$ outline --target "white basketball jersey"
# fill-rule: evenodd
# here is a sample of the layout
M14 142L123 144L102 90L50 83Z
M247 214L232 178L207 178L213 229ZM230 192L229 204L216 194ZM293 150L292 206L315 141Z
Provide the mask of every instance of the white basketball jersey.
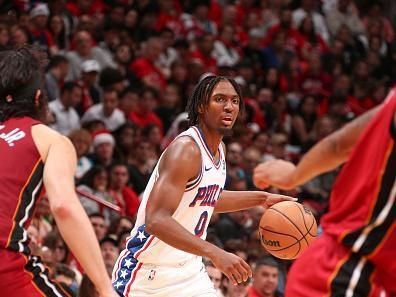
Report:
M186 229L191 233L203 239L206 238L208 225L218 198L224 187L226 176L226 161L221 143L218 149L220 157L218 163L215 162L209 150L201 133L197 127L192 127L176 137L188 136L194 139L201 151L202 167L199 176L194 180L189 182L187 185L179 205L172 217ZM155 264L160 265L170 265L198 258L196 256L174 248L155 237L148 234L145 230L145 212L149 197L154 185L160 174L158 170L160 160L156 166L153 172L143 195L143 198L139 209L135 226L131 232L131 237L128 239L126 247L128 251L138 262ZM166 192L162 198L166 199Z

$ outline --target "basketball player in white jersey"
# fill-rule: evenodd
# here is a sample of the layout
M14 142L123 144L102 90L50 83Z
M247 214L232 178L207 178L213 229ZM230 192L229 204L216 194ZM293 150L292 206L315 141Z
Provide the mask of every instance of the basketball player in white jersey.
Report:
M206 257L235 284L246 281L252 274L249 265L236 255L227 252L205 241L207 227L213 212L230 212L261 205L267 207L275 203L293 198L262 192L237 192L223 191L226 175L226 168L224 147L221 142L223 135L230 132L243 104L239 87L234 80L224 77L210 76L205 78L197 85L192 94L187 107L189 118L190 128L178 136L163 153L147 185L138 213L136 224L114 267L112 278L114 287L120 296L133 297L149 296L160 297L191 297L195 296L216 297L216 292L204 268L201 257Z

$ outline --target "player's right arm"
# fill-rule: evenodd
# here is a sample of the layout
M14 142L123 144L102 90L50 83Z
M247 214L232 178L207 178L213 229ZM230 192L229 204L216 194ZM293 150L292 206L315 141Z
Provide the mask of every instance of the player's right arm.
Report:
M230 253L224 251L212 244L195 236L187 230L172 217L178 206L184 193L187 182L197 176L201 169L201 154L199 148L193 140L187 137L181 137L169 146L161 159L159 167L159 176L151 192L146 209L146 231L175 248L183 251L210 259L216 267L222 271L234 284L247 280L252 274L251 270L248 264L239 257Z
M49 200L51 210L61 234L68 246L81 264L89 277L93 282L100 295L100 296L113 297L117 296L112 288L110 280L107 274L100 250L99 245L91 224L75 193L74 180L74 175L76 163L76 154L73 146L69 140L63 136L43 125L38 125L33 127L32 132L33 137L44 162L44 167L43 180Z
M262 189L270 185L283 189L291 189L297 186L305 183L311 179L321 174L332 170L346 162L353 148L361 134L375 114L378 112L382 105L380 105L357 118L340 129L331 134L319 142L309 151L305 154L297 166L289 162L282 160L273 160L265 162L257 166L254 171L253 179L256 186Z

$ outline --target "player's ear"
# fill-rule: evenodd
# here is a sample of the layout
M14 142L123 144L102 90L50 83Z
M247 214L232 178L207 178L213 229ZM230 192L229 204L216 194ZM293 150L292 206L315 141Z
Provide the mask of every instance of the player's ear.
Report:
M197 110L199 114L203 114L205 111L205 109L203 105L201 104L199 105Z
M39 105L39 100L42 93L43 92L39 89L37 89L35 93L35 99L34 97L35 106L38 107Z

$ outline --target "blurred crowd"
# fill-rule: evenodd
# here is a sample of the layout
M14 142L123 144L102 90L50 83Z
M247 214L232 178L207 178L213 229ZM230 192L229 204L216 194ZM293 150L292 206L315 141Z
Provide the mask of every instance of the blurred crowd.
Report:
M279 157L295 162L318 141L360 114L382 102L396 78L396 52L395 33L396 5L395 1L309 0L81 0L68 1L62 0L40 1L0 1L0 49L30 43L38 46L48 53L49 61L44 81L49 103L48 124L72 140L78 156L76 183L81 200L95 230L109 274L134 222L141 196L159 156L176 135L187 128L187 115L184 111L188 97L196 83L206 75L215 74L234 77L242 88L246 107L237 122L232 136L226 139L228 176L225 188L233 190L254 190L251 171L261 162ZM263 209L255 209L214 216L208 229L208 240L244 258L253 266L254 276L251 282L235 287L215 268L208 263L207 269L221 297L267 297L282 296L290 262L276 260L268 256L261 246L257 228ZM53 276L74 296L95 296L95 290L59 235L45 196L41 201L29 230L32 250L41 257ZM283 193L297 197L314 212L318 220L326 212L330 190L337 175L335 171L323 175L297 189Z

